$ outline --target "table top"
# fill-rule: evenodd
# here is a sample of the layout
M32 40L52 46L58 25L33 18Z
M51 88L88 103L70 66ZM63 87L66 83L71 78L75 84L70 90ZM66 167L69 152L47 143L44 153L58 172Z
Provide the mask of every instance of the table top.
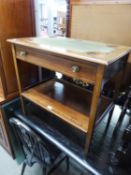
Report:
M123 56L129 53L130 53L131 49L130 47L103 43L85 40L74 39L70 38L62 37L32 37L30 38L24 38L8 39L7 41L11 43L29 47L45 51L50 51L48 52L56 53L62 55L73 57L73 58L83 60L92 62L100 64L108 65L114 62L119 59Z

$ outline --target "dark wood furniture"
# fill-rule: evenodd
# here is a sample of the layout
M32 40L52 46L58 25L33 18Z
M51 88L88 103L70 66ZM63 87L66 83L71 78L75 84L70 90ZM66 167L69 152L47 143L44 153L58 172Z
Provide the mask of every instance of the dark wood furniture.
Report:
M14 67L12 54L11 49L9 43L6 42L7 38L21 37L26 36L34 36L35 34L34 18L33 13L34 13L33 4L32 0L27 0L29 1L23 0L24 1L18 0L1 0L0 3L0 105L4 104L5 103L9 100L18 95L18 89L15 71ZM6 124L4 120L4 116L3 111L1 105L0 108L0 143L11 155L11 150L10 143L6 129ZM29 81L28 77L26 76L29 69L31 73L29 77L33 76L35 77L36 72L36 68L32 67L31 65L23 64L20 66L23 67L23 74L25 83Z
M67 25L67 36L72 38L92 40L97 41L116 44L131 46L131 36L130 38L131 25L130 20L131 22L131 0L69 0L68 3ZM130 75L131 73L131 56L128 61L124 80L125 82L125 87L131 83Z
M102 96L102 92L104 84L111 78L118 73L123 70L126 64L130 48L122 46L93 42L89 41L64 38L24 38L22 39L13 39L8 41L12 43L12 48L19 87L23 112L26 113L25 107L24 106L23 97L33 102L56 116L70 125L76 128L85 133L86 142L85 151L88 152L92 137L95 124L96 124L100 121L102 116L113 109L113 100L107 97ZM19 72L19 61L30 63L57 72L59 72L69 77L83 80L84 82L92 84L94 88L92 92L77 86L64 80L55 78L37 85L33 87L26 90L22 88L21 74Z
M5 126L2 115L1 111L0 114L0 145L2 145L6 150L10 150L10 145L9 144L8 137Z
M118 104L119 105L120 105L122 109L117 122L114 130L113 133L114 137L119 131L119 129L124 118L128 109L130 110L131 102L131 85L130 88L129 86L125 92L123 92L123 96L121 95L117 101L118 101ZM121 103L122 100L122 104L120 104L119 103Z
M121 137L120 136L121 140L118 146L113 153L111 153L110 161L113 166L115 165L116 166L121 165L126 167L130 166L131 151L131 120L130 115L131 115L129 111L130 111L131 105L131 86L129 86L125 91L121 93L116 101L116 104L120 106L121 106L121 111L119 115L118 120L116 122L115 126L113 130L112 136L112 140L115 140L118 136L120 132L121 129L122 131L122 123L124 126L124 130ZM127 116L127 121L125 120ZM127 114L127 110L129 110L128 112Z

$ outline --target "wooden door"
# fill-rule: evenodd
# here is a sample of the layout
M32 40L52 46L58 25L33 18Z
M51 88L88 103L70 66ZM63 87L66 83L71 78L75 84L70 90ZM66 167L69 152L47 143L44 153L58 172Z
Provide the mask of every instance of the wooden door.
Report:
M3 90L4 88L5 99L9 99L15 96L16 96L18 87L17 88L17 84L15 72L12 55L10 44L5 41L9 38L24 37L31 36L35 35L34 18L33 12L34 12L33 4L33 0L6 0L1 0L0 3L0 47L1 51L0 62L2 68L1 75ZM32 66L26 65L22 65L23 67L25 66L25 72L29 70L31 68L32 70ZM37 69L35 68L31 71L37 73L33 71ZM33 76L35 76L35 75L33 72Z
M33 5L34 1L32 0L0 0L0 105L10 100L18 95L18 90L16 76L13 60L11 48L10 44L5 41L10 38L26 37L30 37L35 35L35 28L34 9ZM30 81L33 82L38 79L38 70L35 66L27 64L28 63L24 63L20 66L23 71L22 74L24 76L24 80L25 84L29 83ZM0 143L10 154L11 152L11 147L7 130L6 126L4 123L3 117L0 112ZM30 74L27 73L29 70Z

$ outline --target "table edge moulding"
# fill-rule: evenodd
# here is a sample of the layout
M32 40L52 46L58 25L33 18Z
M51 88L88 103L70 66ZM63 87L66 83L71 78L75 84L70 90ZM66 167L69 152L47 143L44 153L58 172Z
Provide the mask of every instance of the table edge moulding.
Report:
M126 54L128 54L131 50L131 48L127 46L124 46L112 44L108 44L100 42L91 41L85 40L76 39L63 37L48 37L44 38L40 37L29 37L31 38L27 38L9 39L7 40L8 42L23 46L30 47L28 48L38 49L44 51L51 52L55 54L58 54L67 56L72 57L79 60L88 61L95 63L99 63L104 65L108 65L116 61L121 57ZM81 49L77 50L79 46L80 48ZM28 54L28 53L29 52L25 53ZM89 48L87 47L90 46ZM95 49L92 48L94 47Z

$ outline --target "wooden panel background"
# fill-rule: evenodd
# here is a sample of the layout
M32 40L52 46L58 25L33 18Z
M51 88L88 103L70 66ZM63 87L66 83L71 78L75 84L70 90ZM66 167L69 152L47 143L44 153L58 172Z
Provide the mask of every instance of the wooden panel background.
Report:
M103 42L118 44L126 45L131 46L131 1L122 0L116 1L112 0L108 1L101 0L71 0L70 2L69 9L68 26L69 24L68 36L72 37L73 38L85 39ZM130 75L131 73L131 55L129 59L129 64L127 65L127 69L125 77L126 77L125 80L128 84L131 83Z
M71 37L85 39L99 41L107 42L109 43L122 44L126 45L131 46L131 34L130 36L131 28L131 5L76 5L72 6L72 11L71 32Z
M71 37L75 38L92 40L117 44L121 44L131 46L131 37L130 33L131 29L131 5L125 4L124 5L120 4L115 5L111 4L102 4L104 5L99 4L85 5L80 5L76 4L72 6L71 27Z
M131 0L65 0L71 4L130 4L131 2Z

